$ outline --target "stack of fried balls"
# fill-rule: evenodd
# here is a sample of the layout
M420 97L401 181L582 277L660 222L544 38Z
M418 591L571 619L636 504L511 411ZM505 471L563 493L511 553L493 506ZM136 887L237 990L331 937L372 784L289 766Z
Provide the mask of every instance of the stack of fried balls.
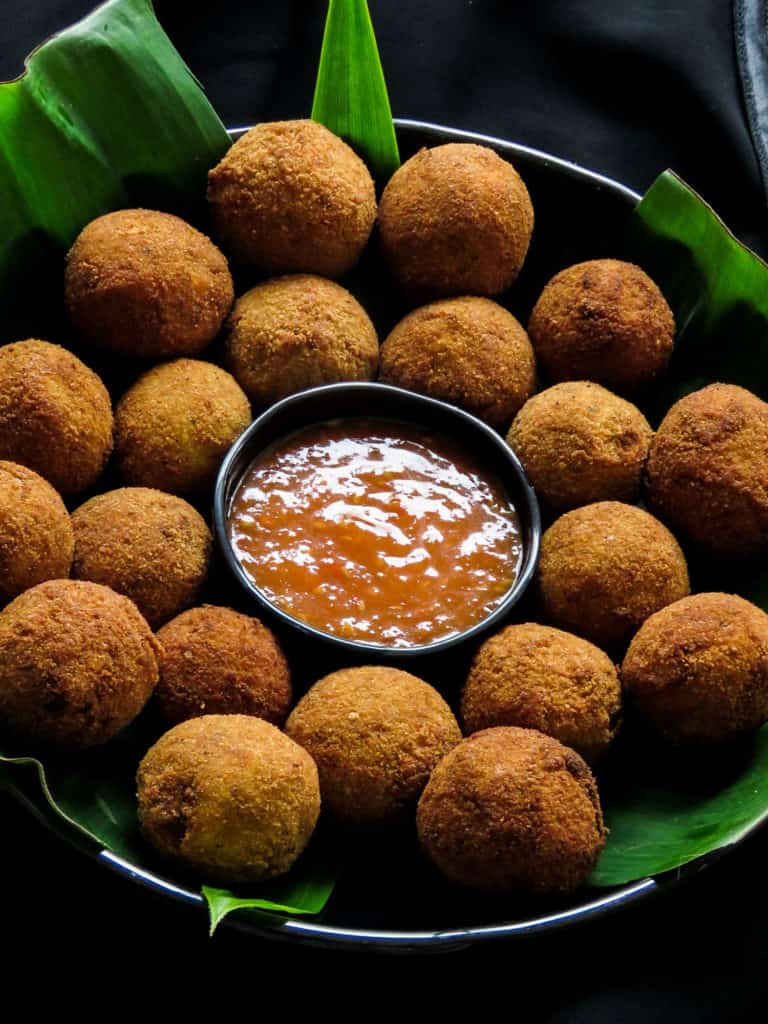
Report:
M82 228L62 267L66 312L80 358L52 340L22 339L0 347L0 648L0 726L38 749L83 750L107 743L136 718L150 699L168 726L138 766L138 817L143 835L157 854L222 884L248 884L285 874L308 845L321 813L343 831L411 827L433 869L452 884L504 892L566 894L587 882L607 835L592 769L613 745L626 712L672 744L723 744L768 720L768 616L752 603L727 593L691 593L687 559L700 553L717 563L768 551L768 405L740 387L718 382L679 399L655 431L641 409L672 355L675 323L661 291L639 266L604 257L561 269L543 288L525 327L504 307L534 235L534 210L515 167L485 146L461 143L420 150L390 178L378 203L370 172L346 143L312 120L257 125L236 142L209 175L210 238L169 213L140 209L109 212ZM317 384L372 379L460 405L506 436L537 490L546 520L530 621L512 622L480 644L455 704L414 673L374 664L340 668L294 695L291 653L257 617L209 601L212 536L206 517L218 465L252 416L286 395ZM382 339L345 277L372 246L409 312ZM126 369L121 392L111 395L87 363L98 350ZM244 285L236 297L228 260Z

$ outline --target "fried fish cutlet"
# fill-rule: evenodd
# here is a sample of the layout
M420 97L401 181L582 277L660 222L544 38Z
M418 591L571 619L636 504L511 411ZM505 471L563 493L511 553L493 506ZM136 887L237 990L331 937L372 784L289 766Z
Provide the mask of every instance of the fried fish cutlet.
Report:
M397 170L383 191L379 209L379 234L384 257L394 278L404 290L418 299L471 295L496 296L516 280L525 259L533 229L534 214L527 188L513 166L488 147L466 143L450 143L419 151Z
M101 583L131 598L154 628L193 604L207 577L212 547L211 533L202 517L193 507L181 498L154 489L129 487L114 490L92 498L76 509L72 516L75 544L72 572L75 578Z
M345 142L319 123L309 120L291 120L258 124L243 135L209 174L208 200L217 235L236 261L254 268L262 274L312 273L337 278L356 265L368 240L376 215L375 185L365 164Z
M124 479L131 485L157 488L176 494L198 493L212 486L224 455L240 434L251 423L251 407L246 395L231 375L216 365L198 360L178 359L155 367L146 373L122 396L115 409L115 447L118 464Z
M0 458L21 464L43 476L65 497L81 493L94 485L105 466L113 447L113 418L110 398L100 378L81 361L61 346L37 339L28 339L0 347Z
M233 284L225 257L207 237L176 216L152 210L126 208L96 218L81 231L68 254L65 275L65 302L69 318L82 337L94 346L130 356L154 359L197 354L214 340L233 302Z

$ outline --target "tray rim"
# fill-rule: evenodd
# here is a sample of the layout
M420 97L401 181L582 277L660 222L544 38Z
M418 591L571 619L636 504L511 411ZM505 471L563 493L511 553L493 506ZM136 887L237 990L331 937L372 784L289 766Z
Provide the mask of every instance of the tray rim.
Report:
M758 823L737 841L701 857L663 876L645 878L610 889L580 905L520 921L507 921L496 924L453 929L408 931L357 928L327 924L310 918L284 918L274 915L236 912L222 921L227 928L257 936L326 947L403 953L458 950L479 942L516 938L589 923L650 896L703 869L715 859L745 840L762 823ZM3 789L50 832L101 866L148 890L179 902L203 908L206 902L201 894L187 889L156 873L140 867L70 829L32 801L12 781L7 780ZM481 133L412 119L394 118L395 129L419 134L440 143L445 141L474 143L491 147L510 157L522 157L601 187L621 198L630 208L642 199L637 192L616 180L571 161L523 144ZM233 141L242 136L250 126L239 126L226 129Z

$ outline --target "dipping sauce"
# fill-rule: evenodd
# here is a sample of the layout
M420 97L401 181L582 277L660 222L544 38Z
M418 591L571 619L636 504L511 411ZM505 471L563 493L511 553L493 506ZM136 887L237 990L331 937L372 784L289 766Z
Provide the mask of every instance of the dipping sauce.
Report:
M394 647L421 646L457 633L482 620L500 603L518 576L523 552L519 520L504 487L458 443L422 428L390 420L353 418L308 426L265 450L247 470L234 497L229 516L230 537L241 566L268 599L286 613L334 636Z

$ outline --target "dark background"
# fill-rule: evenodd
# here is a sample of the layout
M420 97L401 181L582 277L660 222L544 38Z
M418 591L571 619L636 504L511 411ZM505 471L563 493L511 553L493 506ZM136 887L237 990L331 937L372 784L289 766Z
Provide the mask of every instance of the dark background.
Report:
M264 993L277 992L279 1012L287 1012L304 992L335 1013L340 999L349 1011L368 1014L369 1005L350 1001L349 985L364 982L372 1009L400 992L400 984L409 974L419 980L418 996L435 1010L441 994L470 996L479 1012L550 1022L719 1022L765 1020L768 985L768 835L764 831L702 873L636 907L570 932L422 960L333 953L273 945L223 927L209 942L203 914L172 905L91 864L44 832L24 811L0 795L0 869L2 873L6 968L31 960L86 980L118 973L125 991L154 976L172 983L171 963L183 963L183 991L213 988L250 997L252 1013L265 1012ZM569 159L644 191L663 168L672 167L710 202L737 234L763 253L768 252L766 202L742 97L735 49L732 7L726 0L637 0L632 4L546 0L530 4L501 0L440 0L406 3L370 0L395 116L426 120L515 140ZM189 3L156 0L159 18L228 126L309 114L325 11L324 2L237 3L220 0L198 10ZM24 55L47 35L83 15L92 5L87 2L0 0L0 78L20 73Z

